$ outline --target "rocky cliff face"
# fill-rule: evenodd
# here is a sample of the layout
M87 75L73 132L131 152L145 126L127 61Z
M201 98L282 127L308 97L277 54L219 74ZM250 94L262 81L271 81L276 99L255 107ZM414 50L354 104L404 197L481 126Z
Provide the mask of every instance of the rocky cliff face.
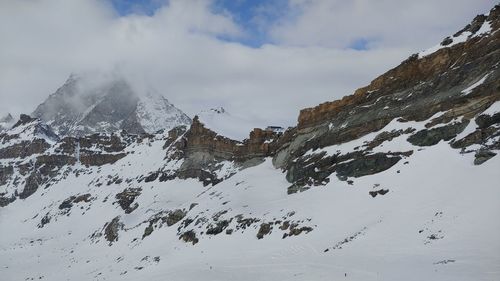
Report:
M72 75L61 88L53 94L34 111L32 115L51 125L57 134L63 136L81 136L96 133L112 133L123 129L133 134L148 133L154 133L160 130L169 130L177 126L190 124L190 118L171 104L162 95L151 93L139 94L134 91L128 82L121 78L108 78L80 75ZM96 78L97 82L92 80Z
M196 115L188 131L179 132L178 130L170 132L167 153L167 161L183 160L182 164L174 174L181 178L198 178L206 184L216 184L226 178L230 177L239 170L262 163L265 157L272 156L277 147L275 142L281 135L270 130L265 130L257 128L250 132L249 138L242 141L233 140L220 135L209 129L206 128Z
M205 185L214 185L230 177L239 171L243 169L257 165L263 162L266 157L270 157L276 149L274 141L279 138L281 134L272 131L256 128L250 133L249 138L242 141L233 140L220 135L209 129L195 116L191 125L189 128L182 126L176 128L168 132L168 136L163 146L165 153L165 161L168 163L162 168L149 174L145 179L147 181L154 181L158 179L161 181L171 180L177 178L184 179L193 178L198 179Z
M427 146L436 144L440 141L448 141L452 147L460 148L464 151L492 155L488 150L498 148L498 123L488 122L490 129L480 128L481 119L496 120L496 115L479 115L500 99L500 74L498 62L500 58L500 33L496 32L500 27L500 10L498 6L487 16L477 16L473 22L453 37L466 36L463 42L455 44L446 44L447 39L433 53L417 54L411 56L400 65L372 81L368 86L358 89L354 94L337 101L328 102L315 107L302 110L299 115L297 128L286 141L282 141L274 158L274 165L288 171L288 179L296 185L309 185L320 182L335 171L339 177L358 176L378 172L392 166L401 154L410 154L414 150L408 151L392 152L384 156L380 154L373 154L373 149L385 141L402 135L407 136L410 143L419 146ZM377 136L348 154L341 153L320 157L323 148L353 141L378 131ZM336 163L351 160L351 166L346 171ZM424 122L424 127L417 130L413 122ZM307 172L306 165L311 169L319 168L320 172ZM398 130L386 130L397 123ZM457 138L467 128L468 135ZM358 167L356 161L364 162L363 167ZM475 143L474 149L465 149ZM312 160L317 165L309 165Z
M488 16L481 15L475 18L473 22L453 36L465 36L464 41L453 45L440 45L436 48L431 48L431 52L422 57L422 54L414 54L397 67L378 77L367 86L359 89L352 95L346 96L340 100L324 103L315 107L301 110L298 120L298 128L302 129L318 125L334 118L342 118L342 114L354 108L364 108L383 105L380 109L385 107L398 108L407 104L413 105L404 109L399 115L409 120L422 120L431 116L438 111L444 111L467 99L472 92L480 92L484 95L494 96L490 99L495 100L496 96L494 92L498 89L498 80L495 76L497 67L499 34L495 31L500 27L500 10L495 7ZM434 100L430 108L422 112L419 103L413 106L415 100ZM487 79L483 83L466 94L462 92L483 78ZM445 106L443 101L451 104Z

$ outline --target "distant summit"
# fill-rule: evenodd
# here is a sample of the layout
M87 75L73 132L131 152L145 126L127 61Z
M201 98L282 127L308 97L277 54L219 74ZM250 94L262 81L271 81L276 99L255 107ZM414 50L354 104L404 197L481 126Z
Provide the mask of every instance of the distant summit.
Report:
M39 118L51 126L59 136L80 136L95 133L110 133L120 130L125 130L130 133L136 134L143 133L153 133L159 130L169 130L180 125L190 125L190 118L161 95L153 92L141 93L134 91L128 82L122 78L93 77L81 75L71 75L65 83L53 94L37 107L32 116Z

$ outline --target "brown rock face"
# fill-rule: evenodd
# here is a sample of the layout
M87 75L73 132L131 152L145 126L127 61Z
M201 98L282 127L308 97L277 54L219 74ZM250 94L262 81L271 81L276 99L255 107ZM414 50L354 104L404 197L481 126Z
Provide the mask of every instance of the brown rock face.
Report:
M298 119L298 128L302 129L320 124L356 107L370 104L381 98L387 97L426 82L433 84L431 89L425 89L419 95L428 95L436 91L445 91L450 90L460 82L478 73L487 73L488 69L492 70L491 66L499 60L499 43L500 33L496 32L487 37L479 36L471 38L464 43L458 44L448 48L443 48L430 55L420 58L415 54L400 65L375 79L367 86L359 89L352 95L346 96L340 100L324 103L312 108L301 109ZM500 28L500 6L497 5L491 12L489 16L477 16L473 22L455 35L467 31L474 33L478 31L482 24L486 21L490 22L493 30ZM407 116L409 121L427 117L430 113L451 108L458 104L463 103L466 99L462 98L456 97L444 103L437 101L430 110L425 110L420 113L416 112ZM499 80L492 79L490 92L491 101L498 100L498 92ZM452 83L444 83L443 78L451 77Z
M241 142L224 137L207 128L200 121L196 115L190 127L186 132L176 129L169 132L169 140L165 143L164 147L168 148L167 156L170 160L177 159L185 159L180 169L174 172L175 176L182 178L198 178L205 184L215 184L223 180L217 176L215 172L220 166L221 161L231 161L240 166L249 166L257 164L265 157L272 156L277 147L277 140L281 135L271 130L254 129L250 134L248 139ZM156 179L157 175L151 175L152 178Z
M272 141L278 138L278 134L270 130L266 130L255 128L250 134L249 138L241 142L229 139L214 132L204 127L204 126L196 115L191 126L185 136L185 141L182 148L185 148L186 152L195 151L207 151L220 156L221 158L239 161L244 161L256 157L264 157L271 156L274 150L274 144Z
M465 42L452 45L453 37L444 40L443 48L431 54L424 56L415 54L393 69L373 80L370 84L339 100L321 104L315 107L302 110L299 115L297 128L287 131L277 142L277 149L273 153L273 165L286 171L288 181L293 184L289 187L288 193L304 191L316 185L324 185L333 172L342 180L376 173L388 169L398 161L410 155L411 151L390 152L381 154L374 154L372 150L384 142L403 135L408 142L418 146L430 146L442 141L449 142L451 147L460 148L464 152L472 152L465 149L472 144L479 144L484 152L476 154L477 162L481 163L494 156L491 150L496 150L500 145L498 141L498 130L499 116L479 115L487 108L500 99L500 72L498 66L500 58L500 7L497 5L488 16L477 16L472 23L456 34L472 33ZM351 153L331 152L327 154L318 149L351 141L376 131L381 131L376 138L356 148ZM416 130L409 125L405 130L382 131L393 120L401 124L410 121L427 121L423 130ZM471 123L474 118L478 127L476 131L459 140L454 139ZM493 31L485 34L475 34L487 21Z

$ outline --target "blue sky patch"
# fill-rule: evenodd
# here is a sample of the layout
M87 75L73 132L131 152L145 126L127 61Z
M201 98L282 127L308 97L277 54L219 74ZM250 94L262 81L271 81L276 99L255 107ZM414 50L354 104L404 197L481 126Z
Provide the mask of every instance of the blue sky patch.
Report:
M212 8L215 13L230 14L233 19L244 31L246 35L242 38L219 38L221 39L231 41L235 41L253 47L258 47L266 43L272 42L268 36L268 30L270 26L277 23L289 14L290 10L288 0L215 0Z
M377 38L359 38L354 40L349 44L348 48L360 51L368 50L374 46L370 44L372 44L377 41L378 41Z
M118 13L122 16L126 16L130 14L142 14L152 16L156 10L168 3L168 0L110 0L113 6Z

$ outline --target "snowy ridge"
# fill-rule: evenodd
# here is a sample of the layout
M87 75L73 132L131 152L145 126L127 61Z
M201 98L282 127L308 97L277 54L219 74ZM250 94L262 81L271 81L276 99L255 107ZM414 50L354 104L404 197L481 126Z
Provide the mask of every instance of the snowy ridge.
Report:
M487 21L484 21L479 30L474 33L468 31L464 31L459 34L454 35L450 37L448 37L441 43L418 53L418 58L422 58L434 53L439 50L444 48L448 48L458 44L463 43L472 38L477 37L483 36L487 36L492 34L492 30L491 23Z
M2 147L7 147L18 143L25 142L30 142L38 139L43 140L50 144L56 143L60 139L52 130L49 126L37 119L33 119L32 121L20 124L9 129L5 131L5 134L11 136L2 143Z
M137 105L136 114L139 122L144 130L149 133L154 133L160 130L165 130L167 131L177 126L190 124L190 119L181 111L168 102L168 100L159 94L149 93L143 97L141 97Z

